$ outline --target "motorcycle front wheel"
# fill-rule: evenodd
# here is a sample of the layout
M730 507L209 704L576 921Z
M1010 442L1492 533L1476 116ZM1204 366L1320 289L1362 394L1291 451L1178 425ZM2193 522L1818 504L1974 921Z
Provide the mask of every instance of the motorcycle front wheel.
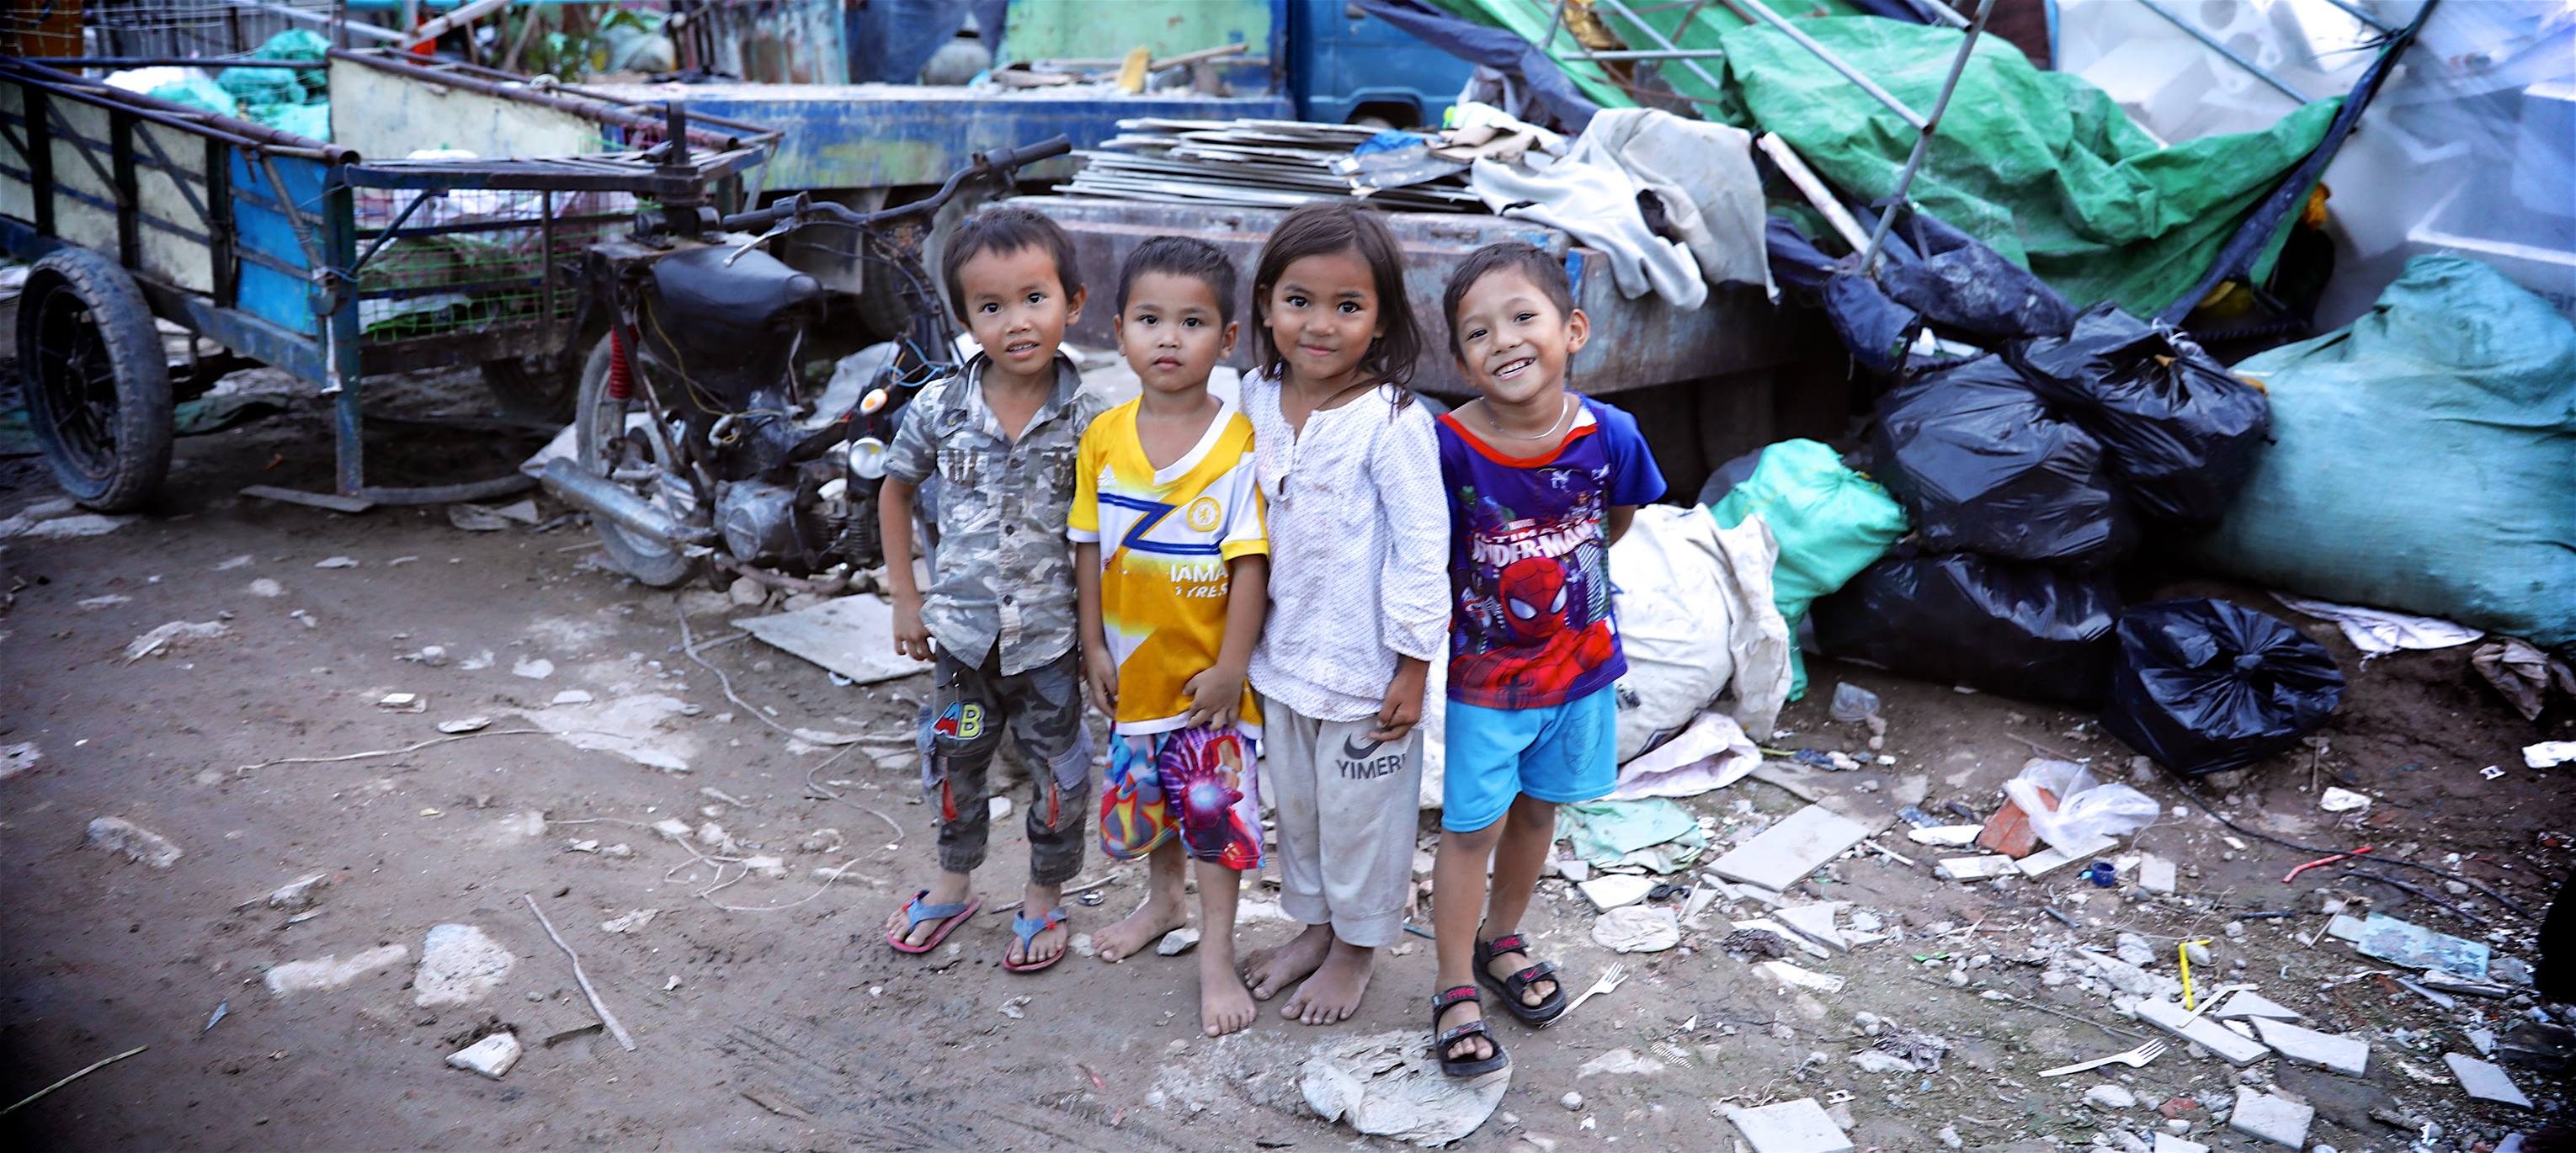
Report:
M602 337L588 355L580 380L575 418L578 461L583 471L600 476L651 466L676 471L680 462L662 459L657 440L638 429L630 430L629 412L642 413L646 408L640 399L619 400L610 393L609 380L615 355L610 337ZM657 589L681 585L695 573L699 564L674 545L627 529L596 515L591 522L613 564L639 582ZM668 507L658 480L627 485L649 501Z

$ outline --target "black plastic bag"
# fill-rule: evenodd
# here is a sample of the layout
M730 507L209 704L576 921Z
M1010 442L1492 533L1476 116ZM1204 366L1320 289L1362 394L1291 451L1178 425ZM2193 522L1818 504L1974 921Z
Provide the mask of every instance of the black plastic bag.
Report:
M2188 532L2214 528L2255 466L2269 425L2269 403L2261 391L2230 373L2185 336L2102 303L2080 315L2068 336L2024 341L2006 353L2032 386L2100 440L2142 515Z
M2077 318L2073 306L2038 277L1971 236L1935 216L1909 209L1887 239L1893 248L1880 273L1890 299L1918 311L1935 326L1975 337L2055 337L2066 333Z
M2121 615L2109 704L2101 718L2104 729L2179 775L2195 776L2240 768L2290 748L2325 723L2338 706L2346 682L2326 648L2285 622L2233 604L2207 599L2181 599L2138 605Z
M2110 575L2001 561L1973 554L1892 555L1877 562L1810 608L1818 643L1825 653L1932 680L2030 700L2095 706L2106 697L2118 600Z
M1934 551L1973 551L2011 560L2097 566L2116 560L2133 546L2138 534L2126 501L2104 463L2102 446L2080 427L2062 418L1999 356L1988 355L1918 377L1881 398L1873 439L1876 477L1905 505L1923 544Z

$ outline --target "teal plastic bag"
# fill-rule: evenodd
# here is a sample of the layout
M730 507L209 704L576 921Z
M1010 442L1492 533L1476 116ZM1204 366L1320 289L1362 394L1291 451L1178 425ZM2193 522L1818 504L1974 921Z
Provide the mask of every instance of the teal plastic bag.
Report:
M2450 255L2414 258L2368 313L2343 330L2249 358L2233 370L2268 389L2274 442L2199 555L2213 568L2266 585L2320 598L2444 617L2565 651L2576 647L2576 327L2546 302L2482 263Z
M1780 549L1773 577L1774 601L1794 637L1812 601L1838 590L1855 575L1879 559L1909 528L1904 512L1881 485L1846 467L1830 447L1810 439L1783 441L1765 448L1751 476L1708 509L1722 528L1735 528L1750 514L1761 514ZM1792 685L1789 700L1801 699L1808 683L1801 650L1791 647Z
M151 97L227 117L239 116L239 104L227 90L213 80L198 75L161 85L146 93Z

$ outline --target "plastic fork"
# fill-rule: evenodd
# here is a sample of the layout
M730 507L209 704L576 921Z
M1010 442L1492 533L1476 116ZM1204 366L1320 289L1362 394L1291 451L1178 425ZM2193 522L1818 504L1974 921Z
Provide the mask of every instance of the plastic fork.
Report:
M1555 1020L1562 1020L1592 997L1614 991L1629 975L1631 970L1623 963L1613 963L1591 987L1575 998Z
M2131 1049L2102 1058L2076 1063L2043 1071L2038 1075L2043 1078L2074 1074L2116 1063L2140 1068L2162 1055L2170 1047L2164 1039L2151 1039Z

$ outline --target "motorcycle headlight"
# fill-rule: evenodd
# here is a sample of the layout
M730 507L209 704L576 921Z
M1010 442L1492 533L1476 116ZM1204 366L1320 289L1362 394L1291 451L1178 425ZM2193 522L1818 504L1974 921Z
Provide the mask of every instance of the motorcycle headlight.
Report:
M874 437L863 437L849 443L849 464L851 473L867 480L881 480L886 472L886 460L888 449L884 442Z

